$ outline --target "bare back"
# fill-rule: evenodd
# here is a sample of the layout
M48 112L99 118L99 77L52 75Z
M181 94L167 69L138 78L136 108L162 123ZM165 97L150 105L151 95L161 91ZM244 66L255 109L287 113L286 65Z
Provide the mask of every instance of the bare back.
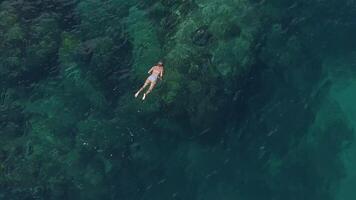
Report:
M155 65L157 66L154 66L151 68L149 74L151 72L152 75L156 75L161 77L162 79L163 75L163 70L164 72L163 67L159 66Z
M153 68L152 66L152 74L159 75L163 70L163 68L158 66L154 66Z

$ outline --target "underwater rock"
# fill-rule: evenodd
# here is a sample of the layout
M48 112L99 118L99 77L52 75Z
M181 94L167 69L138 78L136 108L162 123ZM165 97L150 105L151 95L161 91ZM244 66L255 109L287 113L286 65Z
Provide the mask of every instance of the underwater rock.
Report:
M179 20L179 16L175 15L170 15L161 20L160 24L166 29L172 29L178 24Z
M224 34L226 38L231 38L238 37L241 33L241 27L236 24L230 24L225 31L225 34Z
M193 33L191 37L193 44L200 46L205 46L210 42L212 38L212 34L209 32L208 27L209 26L204 26L200 27L196 30Z
M337 29L331 41L339 42L344 23L354 18L346 19L341 13L330 4L342 5L341 1L331 0L320 5L311 1L303 0L295 6L290 2L279 0L268 1L252 0L150 0L146 1L100 0L20 1L2 0L0 6L0 91L12 90L11 95L0 96L0 199L20 200L27 199L75 200L118 199L132 200L141 199L227 200L234 199L275 199L331 200L334 187L343 171L339 155L352 130L348 129L342 109L332 103L323 104L331 89L335 88L333 80L324 87L320 82L325 74L321 65L326 49L334 50L320 32ZM147 70L160 59L164 60L167 66L164 76L147 100L143 102L134 98L134 93L147 77ZM349 72L344 68L332 64L332 74ZM352 61L344 62L352 69ZM324 24L333 23L332 29ZM287 25L294 18L295 24ZM349 7L355 7L350 0ZM322 7L326 12L318 12ZM350 109L354 104L350 101Z
M22 109L19 107L7 107L0 106L0 135L4 135L3 134L14 137L19 137L24 134L25 118L22 113Z

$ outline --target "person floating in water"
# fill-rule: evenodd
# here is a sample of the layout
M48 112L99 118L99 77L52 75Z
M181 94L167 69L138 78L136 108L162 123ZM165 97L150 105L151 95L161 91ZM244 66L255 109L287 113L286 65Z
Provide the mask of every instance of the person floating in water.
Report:
M150 84L149 88L143 95L142 101L143 100L145 100L146 96L150 93L155 86L158 78L162 79L163 77L163 71L164 66L162 62L160 60L157 65L153 66L148 72L148 74L151 74L146 80L144 84L135 94L135 98L138 97L138 96L142 90Z

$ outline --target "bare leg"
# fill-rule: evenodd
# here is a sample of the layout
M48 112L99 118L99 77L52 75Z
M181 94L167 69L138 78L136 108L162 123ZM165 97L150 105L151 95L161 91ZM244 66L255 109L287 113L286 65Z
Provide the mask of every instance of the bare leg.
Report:
M146 80L144 84L135 94L135 99L139 94L147 85L148 85L150 81L148 80Z
M152 81L149 88L144 94L142 100L145 100L147 94L148 95L150 93L156 84L155 80L153 83Z

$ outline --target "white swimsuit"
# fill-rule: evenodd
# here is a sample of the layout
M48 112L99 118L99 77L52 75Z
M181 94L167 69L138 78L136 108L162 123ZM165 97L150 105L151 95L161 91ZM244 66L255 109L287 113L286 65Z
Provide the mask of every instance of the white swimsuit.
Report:
M153 74L149 76L148 79L149 80L153 82L155 82L157 80L158 76L157 74Z

